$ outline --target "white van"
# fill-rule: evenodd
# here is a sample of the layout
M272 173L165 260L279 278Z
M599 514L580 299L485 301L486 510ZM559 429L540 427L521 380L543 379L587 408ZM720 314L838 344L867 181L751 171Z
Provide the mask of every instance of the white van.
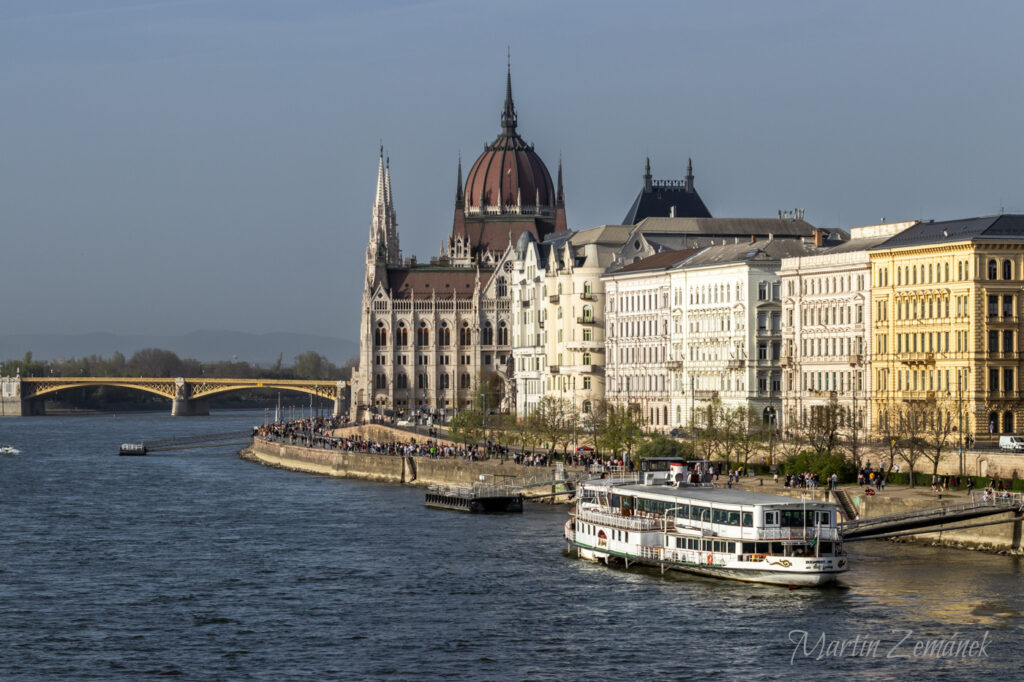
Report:
M999 447L1002 450L1017 451L1024 451L1024 437L1020 436L1000 436L999 441Z

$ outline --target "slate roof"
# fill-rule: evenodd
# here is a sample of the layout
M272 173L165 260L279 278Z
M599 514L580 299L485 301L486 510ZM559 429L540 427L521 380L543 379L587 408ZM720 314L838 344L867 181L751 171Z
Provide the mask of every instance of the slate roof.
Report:
M770 234L776 237L811 237L815 227L806 221L783 218L674 218L653 217L642 220L638 225L639 230L646 235L653 232L692 234L703 236L733 237L748 238L753 235L766 237Z
M955 220L922 222L894 235L877 246L873 250L889 249L952 242L1024 239L1024 214L1004 214Z
M754 242L709 247L704 249L679 266L687 268L718 265L739 262L780 261L783 258L820 254L822 251L811 244L792 239L778 240L773 239Z
M641 190L637 196L623 220L623 224L636 224L647 218L654 217L666 217L670 215L671 207L675 205L675 215L679 217L697 217L710 218L711 214L696 190L688 191L682 186L674 186L655 183L650 191Z
M686 249L661 252L622 267L614 271L613 274L658 270L667 270L692 257L701 251L701 249Z

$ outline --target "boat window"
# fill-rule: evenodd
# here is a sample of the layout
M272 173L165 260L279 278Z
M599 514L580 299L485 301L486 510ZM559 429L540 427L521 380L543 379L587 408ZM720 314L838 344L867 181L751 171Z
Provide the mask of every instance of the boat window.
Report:
M687 540L687 545L688 549L694 550L699 549L700 541L692 538Z
M820 550L821 554L833 554L833 542L822 542L820 546Z
M676 538L676 547L679 548L684 548L684 539L682 538Z
M625 541L628 542L629 542L629 535L628 531L626 532L625 533Z
M772 542L771 545L771 554L776 555L783 555L784 551L784 546L782 542Z
M617 494L612 494L610 497L610 505L612 508L616 508L620 507L620 496Z
M713 544L713 551L716 552L722 552L723 550L723 545L724 543L720 541L714 541Z
M814 526L813 511L807 511L805 516L804 510L800 509L785 509L781 511L781 525L790 527L803 526L805 525L810 526Z
M773 526L778 525L778 512L774 511L766 511L764 515L764 522L766 526Z
M701 507L693 506L690 511L691 511L690 519L692 519L706 522L710 520L710 509L706 507Z
M739 511L729 511L728 514L728 525L735 526L740 526L740 516L741 516Z
M753 527L753 516L752 512L743 512L742 517L742 527Z
M732 542L728 542L727 545L727 552L730 553L735 553L736 549L736 543Z

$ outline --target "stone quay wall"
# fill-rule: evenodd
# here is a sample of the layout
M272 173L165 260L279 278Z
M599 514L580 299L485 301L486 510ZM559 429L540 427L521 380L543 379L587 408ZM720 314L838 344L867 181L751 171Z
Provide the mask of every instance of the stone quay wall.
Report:
M457 458L438 458L391 455L310 448L254 438L252 447L241 452L244 458L270 466L294 471L339 477L418 486L470 486L479 482L482 474L488 484L500 484L518 479L554 478L555 467L529 467L506 461L491 460L473 461ZM571 492L551 498L550 493L559 492L552 484L525 491L525 497L545 495L544 501L567 502Z

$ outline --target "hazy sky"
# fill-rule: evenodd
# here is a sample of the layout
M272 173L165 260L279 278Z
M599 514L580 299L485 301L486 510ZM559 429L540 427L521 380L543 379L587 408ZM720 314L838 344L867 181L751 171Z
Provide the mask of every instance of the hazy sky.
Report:
M561 154L570 229L620 222L640 186L644 155L650 155L655 178L682 178L688 156L693 156L697 187L714 216L765 218L784 208L804 207L810 223L846 228L883 219L950 218L1024 210L1024 48L1024 2L587 2L439 0L434 2L33 0L6 0L0 4L0 222L0 276L2 333L183 333L198 329L303 332L355 338L379 141L389 150L403 253L428 258L450 231L459 152L467 168L499 130L507 46L511 48L514 92L521 130L554 172Z

